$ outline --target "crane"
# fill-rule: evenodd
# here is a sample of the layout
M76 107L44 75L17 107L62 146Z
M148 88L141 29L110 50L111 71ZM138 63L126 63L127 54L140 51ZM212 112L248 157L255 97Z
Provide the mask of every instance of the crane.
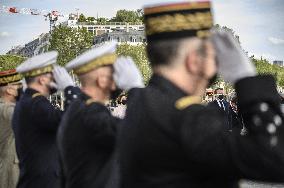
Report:
M4 6L0 6L0 13L15 14L23 14L37 16L44 16L46 21L49 20L50 27L50 31L52 31L56 24L56 22L58 19L58 17L63 17L65 16L58 11L56 10L48 11L50 10L44 10L32 8L21 8L13 6L6 6L2 5Z

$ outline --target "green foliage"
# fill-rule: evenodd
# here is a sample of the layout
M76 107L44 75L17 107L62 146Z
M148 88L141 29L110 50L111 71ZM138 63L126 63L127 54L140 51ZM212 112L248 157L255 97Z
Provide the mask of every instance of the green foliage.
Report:
M23 62L26 58L20 56L12 55L0 55L0 71L8 70L11 69L15 69L19 64Z
M270 74L274 76L277 82L277 85L284 87L284 68L277 65L268 64L270 63L266 60L264 59L258 60L260 59L255 59L252 55L251 59L252 61L255 65L258 73L263 75L268 74Z
M80 14L79 17L78 22L86 22L86 17L82 14Z
M104 24L108 22L109 20L107 18L99 17L101 18L97 18L96 21L99 23Z
M60 25L54 29L51 36L50 45L49 50L57 50L59 53L58 62L60 65L64 65L86 50L92 46L93 36L93 34L87 31L85 28L75 29L66 26L62 26Z
M240 38L239 37L235 32L233 29L229 28L226 26L220 26L219 24L215 24L217 25L214 25L214 28L219 30L223 30L227 32L230 32L236 39L239 43L240 45L241 43L240 42Z
M142 11L138 9L137 11L126 10L124 9L122 10L118 10L115 17L110 20L112 22L130 22L128 23L133 22L142 22Z
M152 74L152 70L148 61L145 48L146 47L145 44L135 46L124 43L118 46L117 53L118 55L131 56L141 72L143 76L144 82L146 84L147 84Z
M144 14L143 9L137 9L136 11L140 21L144 22Z
M95 18L93 17L87 17L86 21L89 22L94 22L95 20Z

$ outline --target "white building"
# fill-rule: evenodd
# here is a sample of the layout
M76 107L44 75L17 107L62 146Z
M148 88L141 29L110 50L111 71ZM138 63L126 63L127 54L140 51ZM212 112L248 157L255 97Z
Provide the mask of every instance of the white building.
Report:
M125 30L128 32L129 30L144 31L145 27L143 23L141 22L136 23L116 22L99 23L97 22L89 23L91 22L78 22L79 15L77 14L69 14L69 19L61 24L74 28L85 28L90 32L92 32L95 36L111 32L115 30Z

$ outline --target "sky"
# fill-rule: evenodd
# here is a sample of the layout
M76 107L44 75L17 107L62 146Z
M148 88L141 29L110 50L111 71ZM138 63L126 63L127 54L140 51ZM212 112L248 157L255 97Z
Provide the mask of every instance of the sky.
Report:
M274 60L284 60L284 0L212 0L214 18L214 22L222 26L226 26L233 29L237 35L239 35L242 47L251 54L259 58L262 57L268 59L270 62ZM93 0L8 0L0 0L0 7L5 6L10 6L22 8L33 8L45 10L56 10L67 16L70 12L76 12L77 7L80 13L90 16L108 17L109 18L114 17L117 10L123 9L134 10L142 8L146 5L167 2L179 2L183 0ZM36 38L41 34L49 31L49 24L43 16L37 16L18 14L11 14L0 12L0 54L4 54L14 46L23 45Z

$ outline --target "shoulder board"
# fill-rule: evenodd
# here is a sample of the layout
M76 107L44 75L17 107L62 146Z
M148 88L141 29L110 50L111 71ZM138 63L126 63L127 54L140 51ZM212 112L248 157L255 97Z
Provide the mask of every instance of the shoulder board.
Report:
M88 106L95 102L98 102L96 100L89 98L91 99L86 100L85 104Z
M36 93L32 95L32 98L35 98L39 96L43 96L43 95L39 93Z
M178 110L182 110L186 108L191 105L196 104L201 104L202 100L203 99L199 96L186 96L188 97L183 97L177 100L175 104L175 106Z
M104 103L101 102L97 100L93 99L89 98L91 99L86 100L85 103L87 106L92 105L90 104L97 102L95 103L99 103L105 106L106 106L106 102Z

